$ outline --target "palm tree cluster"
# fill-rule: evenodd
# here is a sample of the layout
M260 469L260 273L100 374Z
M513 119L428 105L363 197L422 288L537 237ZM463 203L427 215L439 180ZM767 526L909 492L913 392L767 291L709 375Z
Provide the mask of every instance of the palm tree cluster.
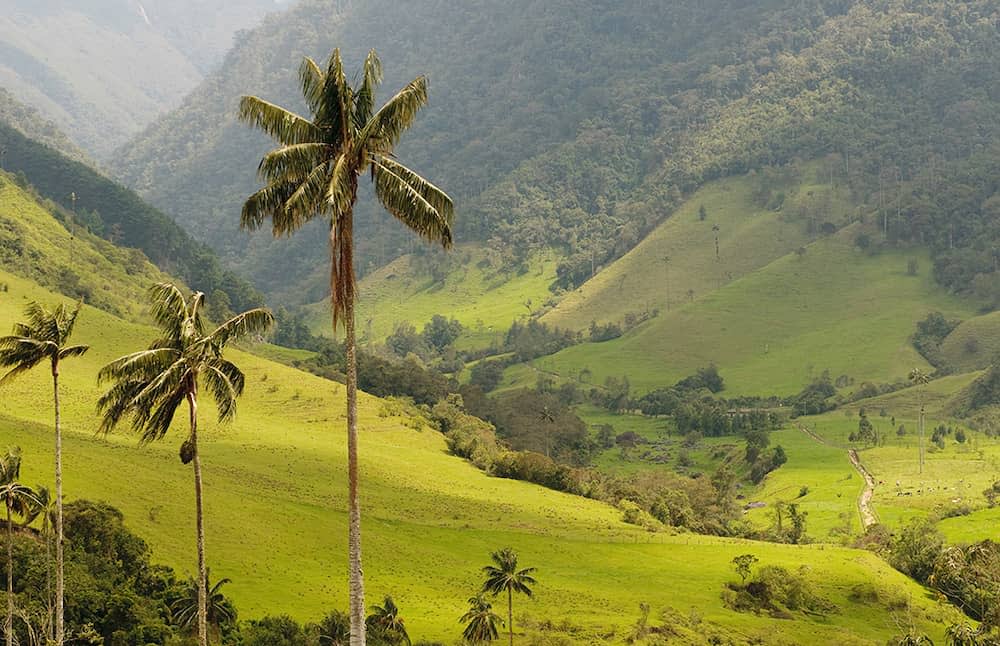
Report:
M518 555L509 547L491 553L492 564L485 566L482 570L486 578L479 593L468 600L469 610L460 618L460 622L465 624L463 639L467 644L480 644L490 642L498 638L499 634L498 627L504 625L503 619L493 611L492 605L486 598L487 593L495 597L506 592L508 603L508 618L506 624L508 631L510 646L514 644L513 607L513 594L518 593L530 598L534 595L531 587L538 582L532 576L536 568L518 568Z
M219 590L208 591L205 557L201 470L197 439L197 406L202 384L215 402L220 422L230 421L236 413L236 400L244 391L245 377L238 367L223 357L224 348L235 339L266 333L273 324L273 317L267 309L253 309L235 316L209 331L202 316L205 295L197 291L188 298L174 285L163 283L150 288L151 313L161 333L147 349L125 355L100 369L98 383L110 383L110 388L97 402L102 418L100 432L107 433L126 419L140 435L141 443L161 439L167 432L180 405L188 404L189 434L181 449L181 461L194 464L198 563L195 610L185 615L187 623L196 625L201 646L208 646L209 601ZM0 386L43 362L49 362L53 380L55 415L55 497L43 486L33 491L17 482L20 466L20 452L10 450L0 466L0 494L7 510L8 546L8 614L4 630L9 646L12 642L13 588L10 562L13 538L12 515L21 516L27 524L42 516L42 530L48 548L49 523L55 524L55 589L51 640L60 646L65 642L62 504L62 452L58 381L62 359L85 354L88 345L68 345L82 304L71 310L62 304L51 311L33 302L26 307L27 322L16 324L13 335L0 338L0 366L11 368L0 381Z
M357 423L357 378L353 218L361 175L370 174L375 197L395 218L419 236L448 248L452 243L453 204L448 194L397 160L393 149L427 101L427 79L418 76L377 109L376 92L382 80L382 65L374 49L366 56L358 82L348 82L339 50L334 49L325 67L306 57L299 70L301 90L311 115L307 118L251 95L241 99L239 118L273 137L280 146L265 155L257 168L265 185L245 201L240 226L255 231L269 218L274 236L290 235L318 217L329 225L331 313L334 332L343 326L346 347L349 545L350 645L364 646L367 629L408 642L398 609L388 596L366 621L362 572ZM274 322L270 312L259 308L238 315L209 331L203 317L204 295L197 291L188 298L174 285L160 284L151 288L152 314L160 335L145 349L120 357L100 370L98 380L109 387L98 403L103 434L126 422L146 443L163 438L180 407L187 405L188 435L181 448L181 461L193 467L198 551L197 609L186 605L184 615L197 629L200 645L207 646L210 608L203 519L202 478L198 439L198 402L203 390L215 401L220 423L232 419L245 382L241 371L222 356L226 345L237 338L264 333ZM0 381L0 386L46 360L52 368L55 416L55 476L54 513L56 565L53 641L59 646L65 643L63 600L62 456L58 377L62 359L84 354L89 346L67 344L82 304L72 310L61 305L52 312L33 302L26 311L28 322L16 326L14 335L0 338L0 367L12 368ZM15 496L11 489L8 512L16 515Z

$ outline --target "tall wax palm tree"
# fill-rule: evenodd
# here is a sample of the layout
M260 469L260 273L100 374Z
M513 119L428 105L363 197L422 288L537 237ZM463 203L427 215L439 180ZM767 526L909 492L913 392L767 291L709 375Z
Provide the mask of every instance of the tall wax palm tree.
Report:
M487 576L481 591L497 596L506 590L508 598L508 629L510 640L510 645L513 646L513 632L512 597L515 592L524 594L530 598L534 594L529 586L536 585L536 581L531 575L536 568L527 568L518 570L518 558L515 552L510 548L505 548L492 554L493 565L484 566L483 571Z
M152 303L151 313L162 334L147 349L123 356L102 368L98 375L99 383L111 383L111 388L99 399L98 408L103 416L100 432L108 433L123 420L129 419L133 429L140 433L142 443L162 439L167 432L178 408L186 401L188 408L189 436L180 449L183 464L192 463L194 473L198 563L198 632L200 646L207 646L207 569L205 559L201 466L198 445L197 413L200 385L204 384L216 405L220 422L230 421L236 413L236 402L244 388L244 376L237 366L223 358L223 351L229 342L240 337L263 333L273 325L272 313L263 309L253 309L235 316L207 333L201 313L205 296L197 291L187 299L175 285L160 283L148 290Z
M62 444L59 393L59 379L61 360L82 355L90 348L86 345L67 345L83 303L79 303L72 310L63 304L50 311L36 302L28 303L25 312L28 322L15 324L13 335L0 338L0 367L11 368L0 380L0 386L43 362L49 362L52 377L55 417L55 458L56 600L55 639L57 646L63 646L64 637L63 516L62 475Z
M13 646L13 637L14 596L13 589L13 514L28 519L30 507L36 502L34 494L30 489L17 481L20 475L21 457L19 448L14 447L8 450L5 455L0 456L0 499L6 511L7 539L7 560L6 564L7 582L7 611L4 628L7 646Z
M339 49L334 49L324 70L312 59L304 58L299 70L301 91L311 114L308 118L253 96L242 97L238 116L245 122L266 132L280 145L262 158L258 173L266 185L247 199L242 211L241 226L249 230L259 229L269 217L274 236L288 236L316 217L329 223L331 312L334 333L341 322L345 332L347 371L347 420L349 503L349 590L352 646L365 644L365 613L362 565L357 452L355 294L353 216L360 176L370 172L376 198L390 213L416 234L447 247L451 246L453 205L446 193L395 159L392 151L402 134L411 126L419 109L427 102L427 79L420 75L376 110L375 93L382 80L382 65L374 50L367 55L359 82L353 86L346 79Z
M470 609L458 620L466 625L463 634L464 641L470 644L480 644L489 642L497 639L499 634L498 625L503 625L503 619L492 610L492 604L487 601L482 594L469 598Z

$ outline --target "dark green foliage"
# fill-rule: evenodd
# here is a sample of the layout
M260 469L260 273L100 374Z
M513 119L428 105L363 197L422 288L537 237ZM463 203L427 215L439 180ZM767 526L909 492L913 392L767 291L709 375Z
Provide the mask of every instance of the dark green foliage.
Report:
M930 363L940 370L947 368L940 354L940 347L945 338L959 325L960 321L947 319L939 312L932 312L924 319L917 323L917 328L912 338L913 345Z
M150 550L145 542L125 528L122 513L106 504L79 500L67 503L64 509L66 548L66 614L67 634L73 634L89 625L108 645L143 644L164 644L176 636L179 629L171 624L169 605L183 589L170 569L150 564ZM29 533L15 543L15 589L19 604L40 621L45 611L47 556L44 542ZM19 635L23 642L28 644L26 635Z
M714 393L720 393L724 388L724 381L714 364L710 364L709 366L698 370L696 374L685 378L678 382L674 387L680 390L693 390L706 389Z
M448 319L440 315L434 315L430 321L425 324L421 335L425 343L439 354L452 344L461 334L463 330L463 326L455 319Z
M485 392L489 392L495 389L499 384L502 379L505 366L502 362L494 360L484 360L477 363L471 370L469 383L480 388Z
M944 537L930 521L923 519L915 519L897 531L895 539L891 545L890 562L895 568L921 582L926 582L934 570L936 562L944 548Z
M288 615L262 617L258 620L252 620L244 624L241 631L243 646L305 646L307 642L302 626Z
M963 393L963 401L957 412L961 415L968 415L984 408L1000 405L1000 363L996 363L987 370L985 374L976 379Z
M836 606L816 593L813 584L805 578L805 572L793 572L779 566L767 565L759 568L749 582L738 584L728 583L723 594L723 602L733 610L758 614L765 613L773 617L791 619L793 612L822 615L837 611Z
M4 162L7 171L22 173L41 195L75 212L86 212L94 223L93 230L119 246L140 248L151 261L166 272L174 275L207 294L219 289L226 293L233 307L241 310L262 304L263 297L247 283L233 273L223 269L215 255L207 246L196 241L163 213L147 204L133 192L99 174L90 167L66 157L54 150L29 139L4 123L0 123L0 140L6 151ZM76 195L75 206L71 201L70 194Z
M576 343L578 339L571 331L557 328L551 328L546 324L530 318L525 324L515 320L506 334L504 345L504 351L513 352L517 362L526 362L541 356L553 354Z
M596 343L611 340L622 336L622 330L619 325L609 322L601 326L592 320L589 330L589 340Z
M824 373L821 377L813 381L790 401L796 415L810 415L822 413L833 408L834 404L828 401L837 393L828 373Z

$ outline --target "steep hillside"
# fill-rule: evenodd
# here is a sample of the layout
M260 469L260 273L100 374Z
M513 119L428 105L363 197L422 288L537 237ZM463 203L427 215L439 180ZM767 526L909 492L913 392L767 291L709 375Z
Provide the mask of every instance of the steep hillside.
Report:
M420 0L401 12L387 0L348 4L310 0L241 39L218 73L202 84L185 105L121 150L113 163L117 174L224 254L231 266L245 269L263 289L292 299L320 299L323 279L312 270L325 257L324 236L307 234L284 242L235 234L239 203L255 186L253 165L266 143L233 120L238 95L249 92L297 107L295 69L303 53L323 59L334 45L342 47L349 67L356 70L367 47L379 48L388 70L387 92L421 72L431 75L431 104L402 143L400 154L458 198L460 239L487 241L513 265L542 246L558 249L557 284L572 289L591 277L591 269L625 253L705 180L790 161L823 157L860 200L877 207L891 238L922 240L931 247L939 281L957 290L968 290L978 274L990 285L997 282L988 244L1000 154L994 146L969 146L970 141L994 141L1000 128L996 97L981 88L1000 86L995 2L921 1L903 4L861 0L850 2L680 2L654 5L636 0L613 3L444 3ZM384 246L388 260L406 251L401 232L371 207L359 211L358 233L363 271Z
M236 31L254 26L266 12L282 6L273 0L251 0L204 3L190 0L79 0L69 3L46 0L15 0L6 3L0 18L0 85L8 88L22 101L34 106L72 136L75 143L100 159L106 159L113 149L165 111L178 105L183 96L223 57Z
M74 215L74 219L89 230L120 246L138 248L163 270L182 279L196 288L207 293L218 291L225 294L232 307L244 309L259 302L262 297L245 282L230 271L224 271L211 249L196 241L168 217L146 203L133 192L105 177L87 165L66 157L54 149L30 139L6 123L0 122L0 139L3 143L4 167L10 172L24 177L40 194Z
M510 326L512 322L527 316L543 307L552 294L547 289L555 278L556 257L552 254L541 254L524 262L522 266L502 271L491 266L492 253L476 245L461 245L449 253L411 254L401 257L365 277L359 284L358 317L367 338L380 343L401 322L408 322L419 328L436 314L456 319L466 328L465 337L470 342L487 345ZM309 324L314 334L329 336L331 332L328 300L307 307Z
M90 163L86 154L80 149L50 120L45 119L37 109L28 106L14 98L12 94L0 86L0 121L14 128L23 135L60 152L69 158L84 163ZM0 167L2 167L2 155L0 155Z
M39 199L14 183L8 174L0 172L0 266L23 277L104 310L126 318L136 318L142 310L141 303L145 286L170 279L148 261L141 251L120 248L94 235L74 220L73 214L52 203L42 204Z
M887 250L871 255L855 246L858 235L874 233L857 223L805 247L802 253L791 253L748 275L683 306L661 314L618 339L575 346L535 362L537 368L569 378L577 378L586 368L593 384L602 384L606 377L627 375L634 389L641 391L667 386L714 361L727 382L726 394L792 394L827 370L833 379L844 374L858 386L864 381L887 382L906 377L912 367L930 368L908 341L918 321L935 309L960 318L974 312L974 304L954 297L933 282L924 252L913 250ZM908 275L907 266L912 258L920 268L915 275Z
M709 636L770 639L778 630L787 644L820 638L838 643L881 643L898 632L889 606L891 598L911 609L914 627L938 639L955 614L937 607L925 592L870 553L828 546L789 546L689 536L653 535L622 523L616 510L595 502L512 481L490 478L461 460L447 455L441 434L399 416L391 404L362 395L360 405L366 576L370 596L391 593L404 610L411 637L453 641L466 598L478 587L480 570L490 551L509 544L519 552L523 563L539 567L535 602L516 606L516 621L533 632L549 621L548 636L563 634L573 640L622 643L642 603L685 619L697 607L697 620L677 619L675 629L688 640L703 641ZM235 424L219 429L205 410L202 454L205 472L209 562L214 573L234 579L227 589L246 618L281 612L305 619L345 605L346 541L344 447L342 428L343 389L317 378L237 351L232 356L247 371L247 389ZM125 511L128 524L151 541L155 558L190 573L194 560L190 470L175 457L181 433L142 449L128 435L94 438L95 371L120 352L145 344L152 331L87 307L80 317L77 340L94 346L91 352L63 367L66 495L109 500ZM733 576L729 560L745 552L794 570L808 563L807 577L840 611L817 617L797 613L794 621L733 612L721 606L720 591ZM51 433L47 375L39 369L7 388L0 403L0 434L25 450L24 479L29 482L48 480ZM52 302L60 297L19 278L0 272L10 291L0 293L0 330L9 328L28 298ZM850 601L851 587L874 579L885 604Z
M946 337L941 346L941 354L947 365L960 372L983 369L995 362L1000 353L1000 311L976 317L964 321Z

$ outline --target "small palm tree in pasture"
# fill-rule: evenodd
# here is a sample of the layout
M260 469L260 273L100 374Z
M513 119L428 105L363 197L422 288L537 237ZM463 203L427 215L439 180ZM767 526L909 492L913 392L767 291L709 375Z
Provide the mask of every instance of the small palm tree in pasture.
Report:
M352 646L365 645L365 612L361 549L361 531L357 451L357 374L355 316L354 210L361 176L370 172L376 198L396 219L419 236L450 248L452 241L453 202L446 193L397 160L393 151L402 134L412 125L418 111L427 103L427 79L418 76L376 110L375 94L382 80L382 65L374 49L367 54L359 82L352 86L347 80L339 49L334 49L324 70L312 58L304 58L299 70L301 90L311 114L308 118L254 96L243 96L238 110L241 120L267 133L280 145L262 158L257 171L266 185L247 199L240 215L243 229L258 230L269 217L274 237L289 236L314 219L321 218L329 225L331 310L334 333L343 322L346 349L349 539L349 591Z
M405 644L409 646L411 642L406 629L404 620L399 613L399 609L390 595L386 596L382 606L373 606L370 614L366 620L368 630L378 641L394 645Z
M207 331L202 315L205 295L197 291L187 299L174 284L160 283L148 290L152 303L151 312L161 335L146 349L120 357L102 368L98 375L99 383L110 383L110 389L99 399L98 408L103 417L100 431L106 434L124 420L129 420L133 430L139 433L143 443L162 439L168 431L178 409L186 402L188 411L189 435L181 446L180 457L184 464L192 463L194 472L198 566L198 636L200 646L208 646L208 591L205 552L202 475L198 441L198 403L202 385L215 402L220 423L230 421L235 417L237 400L244 390L245 380L242 370L222 356L226 346L235 339L263 334L273 326L274 318L267 309L256 308L234 316L211 331Z
M18 482L20 476L21 458L20 450L16 447L7 450L0 458L0 500L5 508L7 533L6 568L7 596L7 610L4 627L4 633L6 637L6 646L13 646L13 636L14 597L13 586L13 535L14 527L13 516L17 515L26 520L30 518L30 509L37 501L31 489Z
M206 584L208 588L206 600L206 619L212 635L213 641L220 644L222 635L222 625L236 622L237 616L236 609L220 590L224 586L232 581L224 577L211 586L210 569L206 570ZM192 578L184 589L184 594L169 605L175 623L182 628L192 632L198 628L198 623L200 603L200 587L198 579Z
M482 591L496 596L506 592L508 599L508 620L507 625L511 646L513 646L513 626L512 601L514 592L530 597L534 596L530 586L538 583L531 575L535 572L535 568L518 569L518 555L510 548L505 548L491 554L493 564L485 566L483 570L486 576L483 586Z
M498 627L503 625L503 619L493 611L491 603L485 599L482 593L469 599L470 609L458 620L466 625L463 631L463 641L473 645L487 643L497 639L499 635Z
M36 302L31 302L25 309L27 323L17 323L14 328L14 334L0 338L0 367L11 368L0 380L0 387L43 362L49 363L53 384L53 395L55 418L55 517L56 573L55 642L59 646L64 644L64 585L62 463L62 441L59 394L59 380L61 363L64 359L83 355L90 347L86 345L68 345L82 306L79 302L72 310L63 303L51 311Z

